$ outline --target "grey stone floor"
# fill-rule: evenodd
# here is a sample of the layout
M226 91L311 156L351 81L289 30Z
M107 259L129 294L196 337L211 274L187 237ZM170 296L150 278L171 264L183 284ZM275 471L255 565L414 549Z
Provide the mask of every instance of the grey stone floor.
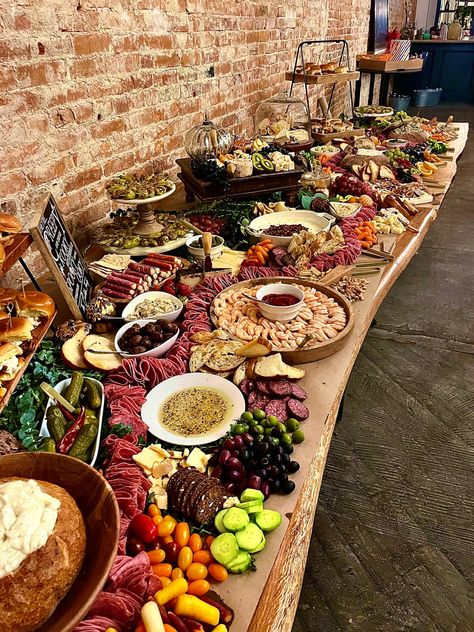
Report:
M321 491L298 611L292 632L407 632L474 632L474 190L474 135L472 131L455 179L436 221L417 255L387 296L365 341L348 384L343 417L334 434ZM452 112L457 120L474 123L474 106L458 104L428 111L444 118Z

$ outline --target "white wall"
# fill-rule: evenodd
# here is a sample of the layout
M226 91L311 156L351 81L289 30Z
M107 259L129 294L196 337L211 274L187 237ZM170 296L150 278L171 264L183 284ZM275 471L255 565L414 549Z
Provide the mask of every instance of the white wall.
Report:
M435 16L436 12L437 0L417 0L416 11L416 26L419 28L425 28L429 29L434 24Z

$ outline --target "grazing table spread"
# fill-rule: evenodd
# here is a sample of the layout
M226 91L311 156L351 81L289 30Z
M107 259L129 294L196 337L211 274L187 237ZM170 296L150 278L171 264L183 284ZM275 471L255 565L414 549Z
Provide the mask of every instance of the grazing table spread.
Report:
M87 253L86 264L95 288L82 318L61 323L52 340L41 341L57 310L47 293L3 288L0 293L0 381L4 399L0 421L0 505L17 515L21 550L8 535L3 545L16 553L0 563L0 591L15 585L15 598L0 615L0 622L23 632L227 632L290 632L295 615L323 473L341 399L361 345L381 302L421 245L456 172L456 165L467 140L468 126L369 109L356 115L357 134L303 151L287 151L292 142L309 140L287 121L264 118L258 127L266 133L248 141L234 138L208 121L188 136L189 167L200 180L221 188L224 201L196 205L184 204L184 189L162 174L120 176L107 185L111 199L128 207L115 212ZM277 171L300 176L299 209L289 208L278 195L248 202L230 195L237 179L264 178ZM5 245L22 229L18 221L2 213L0 227ZM28 538L23 501L27 496L33 505L33 527L40 529L41 538ZM56 554L60 537L69 554L56 563L54 577L48 569ZM28 576L41 566L41 590L34 596ZM26 619L21 591L35 601ZM199 149L195 142L205 134L212 140Z

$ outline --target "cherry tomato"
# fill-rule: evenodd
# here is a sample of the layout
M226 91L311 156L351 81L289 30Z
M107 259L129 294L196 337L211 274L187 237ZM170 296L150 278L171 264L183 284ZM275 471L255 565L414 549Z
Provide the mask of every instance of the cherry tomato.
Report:
M171 579L173 580L181 578L184 578L184 573L181 569L177 567L178 568L174 568L171 574Z
M138 538L134 536L129 536L127 539L126 548L127 554L133 557L137 555L141 552L145 550L145 545L143 541Z
M186 569L186 574L189 580L193 581L205 579L207 577L208 573L207 567L203 564L194 562Z
M168 542L164 547L164 549L166 553L166 561L172 564L174 564L178 561L179 548L176 542Z
M130 521L129 530L131 533L139 538L146 544L150 543L157 539L158 536L157 529L151 518L143 514L138 514Z
M150 560L150 564L153 565L159 564L165 560L166 555L164 550L162 549L158 549L156 550L148 551L147 554Z
M221 565L216 563L212 563L208 568L209 573L212 578L217 581L220 582L227 580L228 576L228 571Z
M205 595L210 589L210 585L208 581L204 579L200 579L191 582L188 586L187 593L198 597Z
M160 580L163 588L168 585L172 582L171 578L166 577L162 576L160 576Z
M185 522L181 522L177 524L174 535L176 543L177 543L180 549L187 545L190 537L189 525Z
M158 514L152 517L152 519L153 523L158 527L163 521L163 517L159 514Z
M206 550L200 550L193 554L193 562L204 564L205 566L209 566L214 560L210 551Z
M157 532L160 537L163 537L170 536L173 531L175 527L175 522L174 524L171 520L163 519L163 521L159 524L157 528Z
M174 517L170 515L166 515L165 517L164 515L164 520L167 521L172 522L174 527L175 525L176 527L177 521Z
M168 563L157 563L159 564L154 564L152 567L153 572L160 577L164 577L168 578L171 576L172 570L172 565Z
M174 539L172 535L167 535L169 536L162 537L161 536L160 541L163 547L167 544L171 542L174 542Z
M197 551L202 549L203 547L202 539L200 535L196 533L193 533L190 537L189 542L189 546L194 554Z
M206 548L210 550L211 545L215 538L215 537L210 535L208 536L207 536L205 541L206 547Z
M193 554L191 548L187 546L181 549L179 553L178 560L178 566L182 571L186 571L188 567L192 564L193 558Z
M157 505L152 503L152 504L149 505L147 513L148 513L148 517L149 516L152 518L159 515L160 516L161 516L161 512Z

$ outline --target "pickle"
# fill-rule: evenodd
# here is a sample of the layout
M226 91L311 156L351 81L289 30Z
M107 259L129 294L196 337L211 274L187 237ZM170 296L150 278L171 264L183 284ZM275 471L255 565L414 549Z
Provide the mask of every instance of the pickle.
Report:
M80 371L73 371L72 374L70 383L66 391L65 398L70 402L72 406L77 407L79 402L84 380L83 375Z
M68 453L69 456L75 456L81 455L87 453L90 446L91 446L97 435L98 429L96 424L88 423L83 426L80 430L76 439L70 449Z
M56 451L56 444L53 438L49 437L47 437L43 439L41 446L41 450L47 452L55 453Z
M140 236L137 236L126 239L123 244L122 247L126 249L132 248L138 246L140 243Z
M99 389L95 383L89 378L84 378L85 385L86 399L88 406L92 409L96 409L100 408L101 404L101 397Z
M47 425L48 431L50 435L54 442L59 442L63 437L66 431L67 421L58 406L50 406L47 411Z

